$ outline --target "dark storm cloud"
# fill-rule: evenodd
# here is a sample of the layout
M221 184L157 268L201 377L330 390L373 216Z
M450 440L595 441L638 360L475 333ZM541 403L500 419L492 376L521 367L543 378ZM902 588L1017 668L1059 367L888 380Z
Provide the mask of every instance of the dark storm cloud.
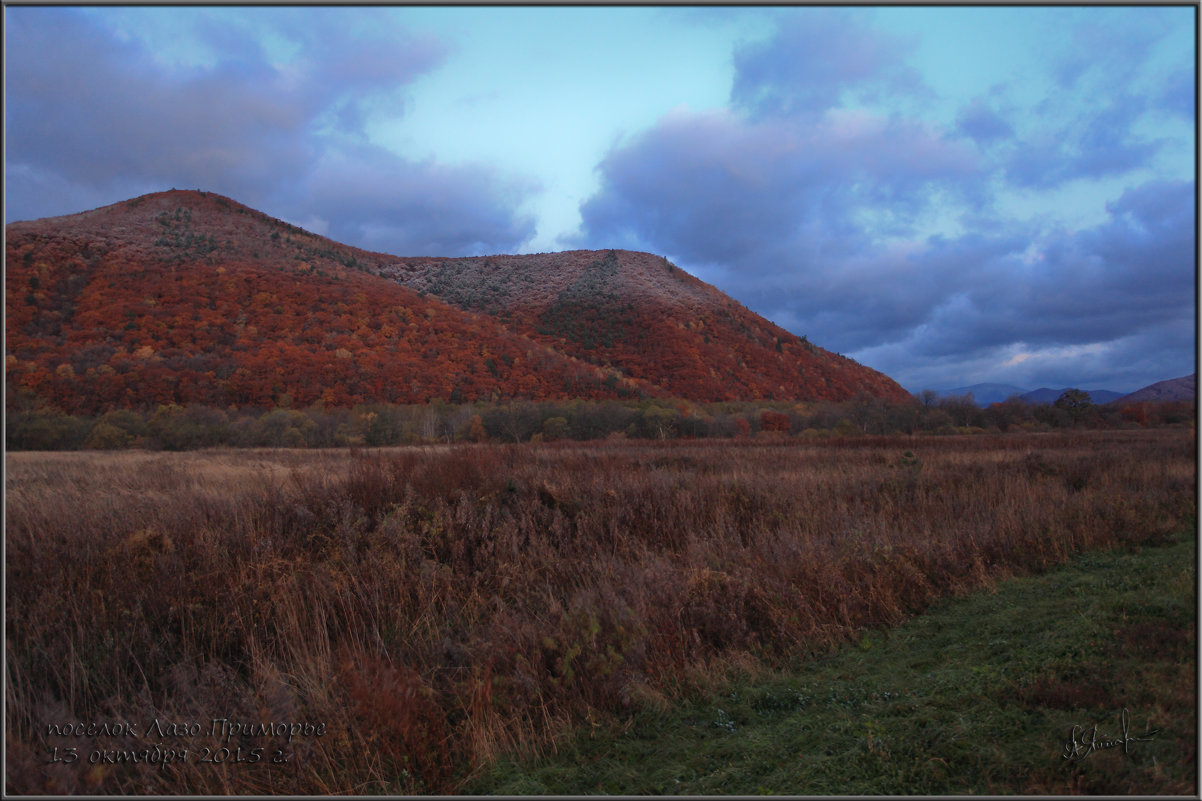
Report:
M614 241L631 247L654 245L696 265L729 264L745 257L756 264L755 272L794 271L800 261L849 256L868 245L868 221L858 218L859 211L871 208L879 212L870 225L885 226L912 218L926 209L932 191L960 192L965 179L977 170L973 153L918 124L857 113L832 114L809 126L797 126L787 121L748 122L722 112L704 113L676 112L625 146L613 150L601 164L602 190L580 208L588 241Z
M328 235L339 241L355 243L364 248L401 255L456 256L514 252L535 233L535 218L512 211L534 188L530 183L503 179L484 167L451 167L432 162L409 162L372 146L351 147L322 159L304 186L304 209L330 222Z
M942 299L949 278L934 269L915 282L908 254L883 250L879 240L907 231L933 208L936 197L952 197L975 208L982 200L976 187L982 173L976 150L916 121L836 107L842 95L886 88L920 95L926 91L901 59L909 44L855 25L845 11L817 10L784 23L775 36L736 51L732 102L737 112L675 113L608 154L600 166L601 190L581 206L583 243L609 243L666 253L776 322L798 332L821 332L825 342L845 351L876 342L882 334L899 334L920 321Z
M803 143L794 132L780 127L748 125L723 113L699 114L672 114L629 146L612 152L601 165L605 189L582 207L582 215L592 238L611 239L632 245L652 241L691 262L727 262L763 246L765 230L787 237L830 208L818 207L805 195L804 186L820 183L824 167L812 154L800 153Z
M174 186L220 187L241 199L302 170L314 151L306 136L306 126L320 107L252 52L242 52L240 61L224 61L209 69L169 70L157 65L136 44L119 42L88 18L57 9L10 9L9 49L7 53L8 162L29 165L87 187L136 181L152 189Z
M418 163L363 145L363 115L373 102L401 109L403 86L441 63L446 49L436 41L411 35L391 24L377 9L358 9L359 31L342 24L320 24L335 9L247 9L240 24L257 26L254 33L220 18L199 17L191 31L212 57L204 66L162 65L134 41L121 38L92 17L71 9L9 8L6 56L8 220L68 213L147 192L175 187L208 189L296 221L322 220L333 230L368 234L371 246L398 252L435 243L457 243L462 248L508 249L533 226L513 213L519 188L487 169ZM342 182L338 204L313 188L332 183L321 167L336 162L363 179L363 197L381 198L391 188L397 197L384 206L404 212L406 217L387 223L377 209L370 225L355 216L365 207ZM286 66L275 66L258 42L267 28L289 42L300 55ZM443 220L453 199L466 203L465 218L483 224L477 233L456 232ZM309 208L296 203L302 196L312 199Z
M909 386L953 386L1012 377L1020 384L1037 379L1053 385L1087 375L1124 382L1122 389L1187 372L1192 360L1194 209L1192 182L1147 182L1108 205L1106 221L1080 231L1061 230L1038 218L1022 222L998 215L994 199L1009 181L1026 188L1052 188L1074 179L1121 175L1146 166L1161 146L1135 133L1151 102L1119 90L1084 98L1078 118L1038 127L1039 139L1023 138L996 99L979 99L962 109L954 129L944 131L908 119L843 109L838 100L846 91L875 86L907 87L911 74L894 64L905 46L824 11L736 54L732 112L676 112L612 149L599 166L600 190L582 205L580 245L630 247L663 253L779 324L833 350L864 358ZM924 235L922 225L941 214L960 220L962 234ZM1073 62L1060 69L1064 81L1097 80L1088 64Z
M990 310L993 305L1005 310L1006 316L1024 329L1025 341L1054 345L1070 345L1113 340L1139 332L1167 318L1192 313L1194 302L1193 243L1195 237L1193 187L1184 182L1152 182L1129 190L1107 208L1111 219L1100 225L1074 234L1064 233L1047 236L1041 255L1012 281L978 292L975 298L983 313L976 318L999 329L1006 328ZM987 339L1005 341L1001 330Z
M911 269L873 295L866 307L870 319L875 304L911 303L917 295L926 299L925 313L917 316L909 330L861 328L861 338L851 337L853 349L908 338L912 357L984 356L1000 348L1020 344L1027 348L1063 348L1118 341L1159 328L1166 323L1194 318L1194 188L1186 182L1153 182L1130 190L1108 208L1110 218L1098 226L1075 233L1058 231L1041 235L972 237L932 241L911 256ZM857 323L852 298L825 311L835 335L844 342ZM1165 341L1162 347L1179 350L1190 343Z
M913 255L881 246L878 238L908 227L932 207L932 199L942 193L975 203L970 187L980 171L973 151L914 122L835 112L808 126L797 126L786 120L748 122L730 115L677 113L609 155L601 166L602 190L581 207L585 235L580 241L663 252L700 273L774 321L799 332L821 330L825 341L844 351L872 344L881 336L899 333L922 319L960 279L957 266L916 268Z
M972 265L972 283L953 294L904 336L904 346L892 352L883 347L881 369L891 361L902 374L914 369L902 363L907 358L928 365L963 363L967 371L978 365L981 373L963 383L996 380L1032 387L1066 381L1065 375L1096 377L1099 388L1134 389L1151 382L1147 376L1177 377L1193 363L1195 296L1193 261L1195 210L1192 185L1185 182L1151 182L1132 189L1108 207L1108 221L1077 233L1057 232L1043 235L1029 251L1017 241L982 240L972 254L961 250L961 243L941 243L930 248L931 262L960 261ZM1008 353L1027 353L1033 356L1005 366Z

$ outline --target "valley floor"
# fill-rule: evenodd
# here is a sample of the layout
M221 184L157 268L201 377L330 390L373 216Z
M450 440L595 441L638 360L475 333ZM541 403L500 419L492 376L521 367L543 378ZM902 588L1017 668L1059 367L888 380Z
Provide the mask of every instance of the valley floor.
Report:
M1170 546L1088 554L1044 575L1006 580L993 589L939 602L924 614L891 629L870 629L829 657L804 662L788 670L737 674L719 693L700 694L599 729L585 726L543 759L502 759L469 786L469 792L508 795L575 794L795 795L1074 794L1197 795L1196 535L1190 530Z
M1188 665L1196 622L1192 556L1178 540L1196 521L1196 442L1193 430L1144 430L970 436L472 445L432 448L8 454L6 458L6 791L29 794L439 794L471 788L587 792L798 792L799 770L816 781L807 792L930 792L1187 791L1197 776L1181 768L1194 704L1173 661ZM1169 561L1131 574L1161 576L1154 596L1109 567L1063 585L1034 607L990 590L1011 577L1044 574L1082 554L1166 554ZM1056 756L1073 721L1108 731L1124 705L1135 722L1165 729L1128 763L1097 752L1062 774ZM586 767L540 768L525 760L565 743L580 726L611 745L583 751ZM629 767L650 739L668 768ZM915 616L956 598L952 623ZM769 761L748 767L746 746L763 749ZM1028 766L1016 786L1001 777L1017 762ZM979 718L969 704L974 693L989 707ZM1130 660L1147 656L1152 674Z

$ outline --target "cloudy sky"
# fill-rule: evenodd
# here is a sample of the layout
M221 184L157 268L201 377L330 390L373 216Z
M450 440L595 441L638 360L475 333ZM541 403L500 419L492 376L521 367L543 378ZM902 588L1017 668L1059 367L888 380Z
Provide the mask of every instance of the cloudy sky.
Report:
M385 8L5 7L6 221L70 213L173 187L212 190L346 243L402 255L465 255L621 247L659 253L792 332L884 372L912 391L987 382L1126 391L1194 371L1196 344L1196 7L1165 7Z

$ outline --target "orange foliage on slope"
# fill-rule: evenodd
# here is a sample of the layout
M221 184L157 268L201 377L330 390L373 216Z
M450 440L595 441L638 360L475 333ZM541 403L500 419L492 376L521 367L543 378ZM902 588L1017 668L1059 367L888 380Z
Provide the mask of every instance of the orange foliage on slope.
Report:
M625 251L574 252L461 259L404 259L342 245L212 193L171 190L81 213L6 226L6 374L10 387L25 388L71 412L88 413L168 402L267 407L283 403L341 406L373 401L406 402L670 396L702 401L772 399L844 401L860 394L904 402L910 395L887 376L815 346L766 320L659 256Z
M331 242L216 195L176 191L151 195L78 215L8 225L6 232L6 374L10 387L25 387L69 412L91 414L114 408L169 403L270 407L288 400L299 406L318 401L335 407L370 401L405 403L440 398L451 401L614 397L647 389L509 332L487 317L466 313L364 272L387 257Z
M383 265L379 273L465 308L492 314L514 329L577 358L620 369L625 375L655 385L668 395L703 401L762 399L847 400L862 394L904 403L911 395L885 375L816 346L753 313L718 290L652 254L624 251L578 251L561 253L464 259L413 260Z

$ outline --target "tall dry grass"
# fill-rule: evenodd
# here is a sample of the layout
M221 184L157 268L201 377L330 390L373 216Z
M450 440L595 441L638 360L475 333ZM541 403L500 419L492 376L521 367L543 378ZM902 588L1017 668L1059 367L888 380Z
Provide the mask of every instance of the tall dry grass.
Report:
M942 595L980 588L1004 575L1039 570L1086 549L1152 543L1174 536L1196 514L1194 436L1183 430L975 437L850 439L814 445L786 442L474 446L356 452L251 451L175 454L9 454L7 458L7 791L27 793L434 793L454 791L470 772L503 750L549 748L564 727L666 702L735 663L771 664L822 652L865 625L898 622ZM323 735L209 737L211 719L325 725ZM88 759L98 752L140 752L159 744L191 753L164 766ZM51 725L135 722L137 735L49 735ZM263 748L255 764L200 763L203 748ZM147 739L146 728L155 720L202 727ZM49 762L54 747L77 747L76 763Z

